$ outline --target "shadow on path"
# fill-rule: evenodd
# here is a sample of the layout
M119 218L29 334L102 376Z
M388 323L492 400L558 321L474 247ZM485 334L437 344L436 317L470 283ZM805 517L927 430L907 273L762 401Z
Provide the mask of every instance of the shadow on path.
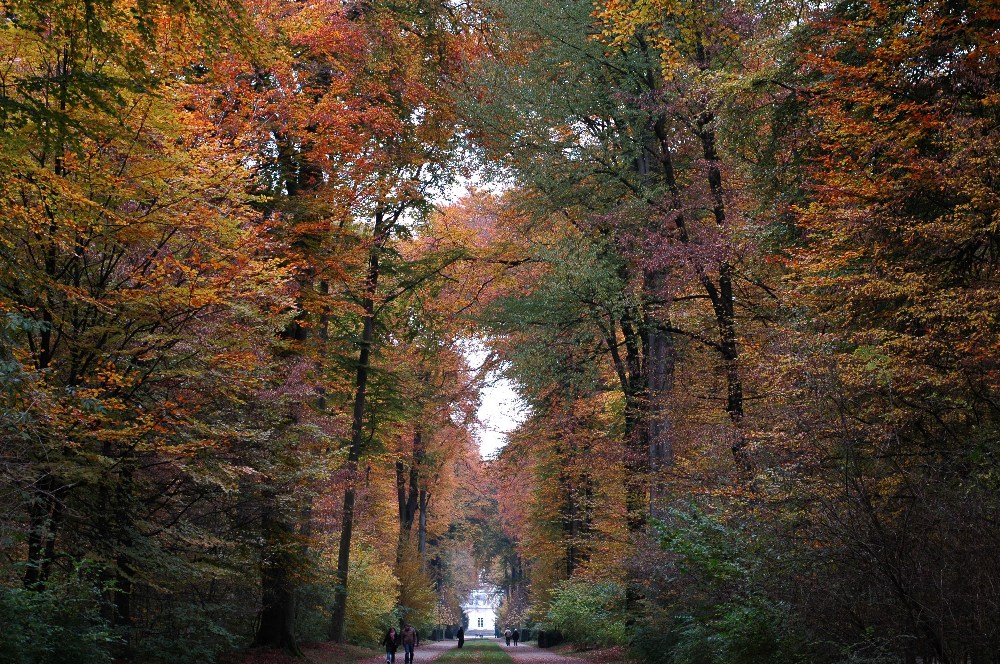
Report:
M584 660L559 654L533 646L521 643L517 646L506 646L503 639L484 639L472 638L466 640L466 645L473 644L477 642L495 642L503 652L510 656L515 664L590 664ZM422 642L414 651L414 664L429 664L446 652L457 649L457 640L443 640L434 642L430 641ZM385 664L385 659L383 654L381 657L364 660L373 664ZM404 658L401 648L396 657L396 664L403 664Z
M558 654L544 649L522 643L516 646L506 646L503 639L496 639L502 650L512 658L515 664L585 664L585 660Z
M414 664L425 664L431 662L447 651L457 647L457 640L443 640L441 641L422 641L414 650ZM403 664L404 660L404 653L401 646L396 655L395 664ZM385 656L383 653L380 657L364 661L381 664L385 664Z

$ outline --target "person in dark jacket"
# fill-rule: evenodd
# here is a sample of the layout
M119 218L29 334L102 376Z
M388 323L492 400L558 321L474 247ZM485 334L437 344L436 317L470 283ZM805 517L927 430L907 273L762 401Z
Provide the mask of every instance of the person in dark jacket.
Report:
M515 646L517 647L520 636L520 634L517 628L515 628L512 633L512 639Z
M465 637L464 636L464 627L460 626L457 633L458 644L457 645L458 648L462 648L464 644Z
M386 660L387 664L394 664L395 660L395 655L400 644L400 639L394 627L390 627L387 632L383 641L386 651Z
M411 625L407 623L404 627L400 635L402 644L404 649L404 664L411 664L413 660L415 646L419 645L419 635L416 629Z

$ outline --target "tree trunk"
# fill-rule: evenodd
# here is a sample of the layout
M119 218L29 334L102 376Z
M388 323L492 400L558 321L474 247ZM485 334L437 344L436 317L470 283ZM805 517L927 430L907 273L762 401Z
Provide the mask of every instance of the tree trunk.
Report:
M715 312L727 382L727 410L734 428L734 439L731 448L735 462L744 470L748 470L749 460L746 454L746 441L741 428L743 416L743 388L739 372L739 349L736 331L735 310L735 300L733 290L733 269L730 262L724 260L720 263L718 295L711 295ZM725 227L727 222L724 191L716 144L716 136L713 125L715 116L705 105L696 122L696 132L702 146L702 153L707 165L706 174L713 206L713 212L717 226L721 229ZM696 38L696 64L701 71L707 71L710 65L709 52L704 45L702 35L698 34Z
M61 520L63 507L57 480L49 470L45 470L32 491L32 500L29 510L29 526L27 558L23 581L25 586L39 588L48 581L55 552L56 537ZM42 372L49 368L55 356L56 344L53 339L53 297L50 291L41 307L40 318L44 325L39 332L39 341L35 359L37 369ZM54 217L49 226L49 233L47 239L37 238L46 243L44 265L45 276L53 283L58 283L59 273L57 266L60 249L55 239L58 235L56 222ZM58 96L60 112L65 113L68 105L68 91L70 68L67 49L62 49L58 56L56 66L58 74ZM66 176L64 154L66 150L64 128L59 123L54 153L53 170L56 177Z
M733 267L726 259L719 264L718 284L698 265L699 278L712 304L719 340L718 348L724 363L727 385L726 410L734 427L734 441L731 447L735 460L739 466L745 468L748 463L745 453L746 442L742 436L740 426L743 416L743 389L739 371L739 349L736 329L735 300L733 289ZM718 228L724 228L727 221L719 158L715 147L716 137L711 125L714 117L706 111L698 118L697 133L702 146L703 157L707 163L707 177L712 203L713 214ZM661 117L653 127L659 141L659 157L663 176L669 192L671 209L675 211L675 224L678 240L686 246L690 241L671 154L666 118Z
M427 513L431 494L424 488L420 488L419 493L419 506L420 514L418 524L418 551L420 558L422 570L425 562L426 544Z
M128 552L135 544L133 537L136 520L133 503L135 458L131 453L118 454L115 458L121 470L114 487L114 502L113 506L115 521L113 532L108 533L108 541L113 543L113 551L116 560L113 595L115 611L113 624L126 629L131 627L133 621L131 604L133 587L132 578L134 571ZM131 634L126 631L125 646L127 651L131 646Z
M55 479L51 473L46 472L37 483L30 509L27 557L26 566L23 582L26 588L36 588L46 583L51 572L51 567L54 557L56 537L62 514L62 503L59 497Z
M294 635L295 591L293 567L296 563L295 546L292 540L296 529L295 521L289 512L283 511L279 501L279 493L288 494L288 489L270 486L262 494L261 523L261 535L263 542L261 553L260 578L262 597L261 612L253 646L280 649L295 654L300 654ZM281 338L303 343L308 337L308 326L303 324L304 314L300 315L281 332ZM299 422L301 404L292 404L289 416L289 426ZM294 194L299 186L290 182L290 193ZM297 550L304 555L305 537ZM317 405L322 406L323 395L319 394Z
M712 297L727 382L727 402L726 409L734 428L734 438L731 449L735 462L744 469L750 464L745 452L746 442L741 426L744 413L743 388L739 372L739 349L736 329L735 308L735 298L733 290L733 267L729 261L723 260L719 266L718 290ZM701 142L703 155L707 165L707 177L713 204L713 212L717 226L723 229L727 222L724 194L718 154L715 147L716 137L712 125L714 118L712 113L705 110L698 119L698 135Z
M397 565L402 561L406 545L409 543L413 524L420 506L419 471L424 454L422 432L421 428L418 424L414 431L408 483L406 478L405 465L401 459L396 462L397 497L399 518L399 528L396 558Z
M650 514L658 514L660 502L665 493L663 470L672 464L673 452L671 424L666 402L673 390L676 355L673 338L670 332L664 306L660 304L664 278L662 271L657 270L647 275L646 282L647 297L657 303L648 307L646 315L647 335L646 349L647 355L648 435L650 475Z
M626 384L622 386L625 394L625 454L626 524L629 532L642 532L646 526L648 514L648 481L649 473L648 434L646 405L646 379L642 357L643 341L630 316L623 316L620 322L626 352L625 373Z
M644 436L637 441L635 454L644 454L646 458L646 476L648 480L648 512L654 515L665 490L662 475L663 469L672 463L672 446L670 420L665 402L672 391L675 360L674 340L669 330L668 305L664 295L666 276L662 267L654 266L644 270L642 289L643 356L641 393L644 418L641 424ZM659 118L636 163L636 169L644 185L653 186L655 177L654 162L659 164L658 172L667 182L671 197L671 207L680 214L680 199L668 154L660 154L663 148L664 119ZM638 448L643 441L643 450Z
M294 600L294 590L290 573L294 562L292 552L294 528L282 512L275 492L270 490L264 495L261 527L267 544L262 550L261 573L262 609L257 631L254 640L254 646L281 649L296 655L300 655L293 631L295 607Z
M337 585L330 629L330 639L336 642L343 642L346 617L346 604L348 588L348 576L355 501L355 485L358 463L364 438L364 420L366 391L369 375L371 351L374 337L375 315L375 306L380 268L380 251L388 237L383 210L378 210L375 216L375 223L363 304L364 315L355 384L356 388L352 416L352 434L347 465L347 483L343 503L342 524L338 555Z

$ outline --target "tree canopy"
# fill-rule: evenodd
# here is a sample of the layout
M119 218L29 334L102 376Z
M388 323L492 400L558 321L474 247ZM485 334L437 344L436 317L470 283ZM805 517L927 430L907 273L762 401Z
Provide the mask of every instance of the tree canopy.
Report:
M463 622L461 603L484 583L500 596L499 619L546 644L565 637L580 647L615 647L615 657L683 663L995 662L1000 646L998 454L1000 450L1000 143L1000 8L986 0L847 0L832 2L713 0L368 0L264 1L5 0L0 28L0 514L0 659L18 662L236 662L250 648L301 656L306 643L380 644L386 627L408 621L432 638L449 638ZM496 455L483 459L478 446L486 385L502 376L513 383L526 415Z

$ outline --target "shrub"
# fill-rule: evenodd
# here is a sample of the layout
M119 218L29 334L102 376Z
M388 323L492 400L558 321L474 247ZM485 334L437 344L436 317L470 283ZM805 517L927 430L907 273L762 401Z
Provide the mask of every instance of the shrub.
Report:
M413 549L406 552L397 570L399 581L399 609L401 613L400 617L411 624L423 634L429 634L432 628L436 626L438 598L433 586L433 582L421 568L419 557Z
M352 546L349 570L349 590L346 609L345 634L349 641L364 644L379 643L388 627L398 623L396 604L399 582L389 565L381 561L374 548L363 542L355 542ZM324 561L317 582L301 585L297 590L296 635L304 642L324 641L328 638L336 588L336 558L332 555Z
M636 660L656 662L665 660L669 654L673 653L678 641L678 635L675 625L671 623L671 615L661 612L654 612L653 614L646 616L646 622L636 625L631 642L631 648Z
M809 652L801 628L784 604L767 593L768 571L779 568L768 538L761 533L729 523L724 517L692 504L668 510L666 521L654 521L665 557L665 573L659 575L660 585L647 592L647 612L632 641L634 653L644 660L665 660L673 664L779 664L812 660L798 653Z
M0 588L0 661L16 664L97 664L112 661L111 649L117 640L111 628L101 617L101 600L99 592L77 578L63 584L51 584L42 590L27 590L20 588Z
M625 588L620 584L608 581L597 582L571 579L559 584L553 594L546 617L546 622L565 636L567 640L587 646L599 646L622 645L628 641L628 629L626 625L625 600Z
M350 571L350 591L347 598L346 633L348 639L357 643L380 643L383 635L390 625L397 625L396 601L400 583L390 566L379 559L375 548L363 546L352 552Z
M680 617L676 637L677 641L673 649L673 664L757 664L761 662L776 664L797 661L794 644L783 632L785 617L779 608L762 602L744 604L731 604L720 606L717 615L706 620L687 616Z
M145 661L168 662L172 664L192 664L215 661L219 654L232 650L239 644L240 639L226 627L226 618L230 618L231 606L220 604L205 605L192 601L165 602L153 616L146 628L135 631L133 646L134 651L141 654Z

